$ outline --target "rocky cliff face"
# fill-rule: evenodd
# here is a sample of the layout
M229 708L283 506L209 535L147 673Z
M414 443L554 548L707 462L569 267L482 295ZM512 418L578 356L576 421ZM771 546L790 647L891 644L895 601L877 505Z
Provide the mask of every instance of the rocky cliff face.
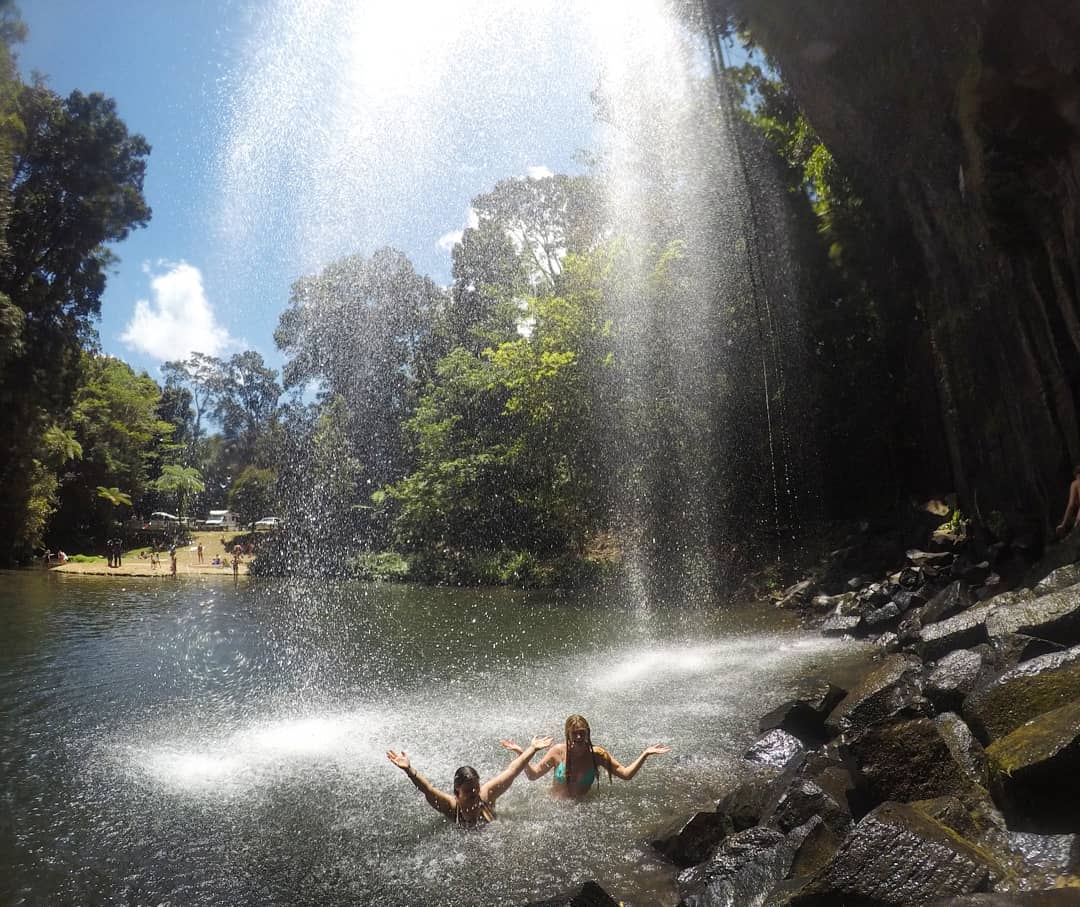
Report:
M937 394L953 478L967 512L1001 511L1012 526L1044 533L1059 517L1072 464L1080 462L1077 404L1080 392L1080 7L1072 0L1036 0L1020 5L999 0L916 1L898 5L884 0L708 0L718 22L730 17L748 24L756 40L772 55L817 132L872 206L886 243L913 284L911 317L924 325L923 340L934 364Z

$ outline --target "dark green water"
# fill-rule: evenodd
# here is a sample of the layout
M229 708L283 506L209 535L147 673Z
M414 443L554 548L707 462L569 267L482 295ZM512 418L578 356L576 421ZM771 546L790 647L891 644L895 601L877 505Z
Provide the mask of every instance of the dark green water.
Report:
M798 677L813 671L841 677L865 659L864 650L787 627L772 609L718 613L695 602L653 607L597 596L260 581L87 578L27 572L0 574L0 904L518 904L597 879L614 894L642 903L675 903L671 870L651 855L645 843L720 794L753 736L757 716L790 694ZM561 737L562 720L572 711L590 717L594 739L627 763L651 742L668 743L673 754L649 760L633 782L606 782L584 804L554 801L547 782L520 779L499 801L499 821L480 833L463 834L431 810L385 755L387 748L406 749L421 772L446 789L456 766L471 763L487 778L511 756L496 741L545 732Z

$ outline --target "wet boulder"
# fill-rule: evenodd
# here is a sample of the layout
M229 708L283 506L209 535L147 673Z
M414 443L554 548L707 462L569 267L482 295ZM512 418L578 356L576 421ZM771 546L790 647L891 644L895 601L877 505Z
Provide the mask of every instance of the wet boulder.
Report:
M962 718L954 712L943 712L933 719L940 735L961 773L967 781L986 788L988 784L988 767L984 749Z
M697 812L676 834L653 841L652 846L664 857L677 866L685 868L705 861L725 838L734 831L729 816L721 810Z
M866 793L874 804L890 801L908 802L964 793L970 783L968 769L957 762L940 726L929 717L874 725L850 743L849 750L860 771Z
M817 613L824 614L833 613L848 615L859 613L856 594L848 592L835 595L820 594L814 596L811 600L812 609Z
M990 744L986 751L990 770L991 792L1013 830L1049 833L1080 833L1080 729L1080 698L1070 703L1040 715Z
M918 608L926 604L927 600L922 591L915 591L902 588L892 596L891 601L896 605L900 612L906 612L914 608Z
M824 723L827 716L846 695L847 691L828 682L821 681L801 688L795 699L786 701L762 717L759 723L759 731L766 732L775 729L781 729L793 735L807 745L814 746L826 740L828 736Z
M1004 836L1004 845L1009 855L1015 858L1018 867L1017 874L1034 887L1052 887L1058 879L1071 875L1075 876L1080 866L1080 836L1073 834L1045 835L1026 832L1005 831ZM1080 878L1074 878L1075 882L1080 883ZM1080 904L1080 892L1076 898Z
M1076 907L1080 902L1080 898L1075 889L1062 889L1002 893L986 893L946 898L933 901L928 907Z
M988 617L994 612L995 606L991 601L973 607L944 620L923 625L918 634L915 646L920 656L927 660L937 659L951 651L963 648L970 648L990 641L990 635L987 628Z
M901 613L901 609L896 602L887 602L886 604L865 614L863 621L867 631L880 633L887 628L898 624Z
M783 773L770 768L760 768L744 779L718 802L715 810L698 812L677 831L670 835L653 841L652 845L662 856L679 866L686 867L704 861L726 837L758 825L764 813L786 788L795 774L795 767Z
M964 699L963 715L975 734L985 742L1005 736L1033 717L1080 698L1080 645L1070 649L1045 655L1022 662L999 676L977 688Z
M934 623L946 619L970 608L975 603L968 584L962 580L955 580L931 598L921 610L920 619L926 624Z
M950 894L964 894L986 890L989 885L994 864L977 848L950 829L907 804L885 803L864 817L843 842L831 860L787 902L793 907L833 907L840 904L883 905L921 905Z
M1080 582L1080 563L1073 563L1054 570L1034 585L1033 592L1035 596L1040 596L1063 590Z
M941 552L928 552L915 549L911 549L906 552L906 556L908 560L913 566L920 567L938 567L951 565L955 558L953 554L947 551Z
M777 607L789 610L799 610L807 607L811 600L815 583L814 579L807 579L790 586L783 590L776 602Z
M992 600L995 605L1002 606L1013 604L1018 602L1029 601L1036 597L1032 589L1028 588L1021 588L1006 592L998 593Z
M922 694L921 672L922 666L918 659L896 654L886 657L878 667L868 675L835 707L826 720L826 729L833 733L852 734L874 723L898 716L913 716L929 714L930 706Z
M1018 601L1005 605L997 605L986 619L986 628L992 638L1014 633L1037 637L1068 646L1080 644L1080 591L1071 589L1052 593L1027 601Z
M955 711L959 709L963 700L974 688L978 679L985 669L986 661L982 652L978 649L959 649L945 655L929 668L924 684L925 695L939 711Z
M860 614L848 615L833 613L823 623L820 632L826 636L839 636L856 633L862 624L862 618Z
M774 728L763 735L744 754L743 759L755 767L766 767L781 771L787 768L795 761L801 761L807 751L801 740L781 728Z
M861 610L871 610L880 607L890 600L889 596L880 583L872 583L857 593L856 600Z
M762 816L762 824L786 833L814 818L819 818L835 834L841 837L847 833L853 823L852 812L847 800L847 785L842 778L829 775L800 774L781 790L773 802L768 805Z
M1040 656L1062 651L1065 647L1051 641L1017 633L1010 633L994 638L992 642L994 657L1001 670L1005 670L1018 664Z
M768 893L788 875L796 854L816 823L812 822L786 834L767 828L752 828L726 839L713 857L707 862L680 873L678 880L680 890L684 895L678 907L740 907L763 903Z

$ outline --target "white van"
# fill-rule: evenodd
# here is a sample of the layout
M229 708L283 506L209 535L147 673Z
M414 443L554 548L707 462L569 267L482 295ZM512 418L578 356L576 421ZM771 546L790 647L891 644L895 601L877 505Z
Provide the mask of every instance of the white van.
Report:
M239 515L232 511L228 510L210 510L208 517L203 523L203 528L212 530L217 529L231 531L236 531L240 529L240 524Z

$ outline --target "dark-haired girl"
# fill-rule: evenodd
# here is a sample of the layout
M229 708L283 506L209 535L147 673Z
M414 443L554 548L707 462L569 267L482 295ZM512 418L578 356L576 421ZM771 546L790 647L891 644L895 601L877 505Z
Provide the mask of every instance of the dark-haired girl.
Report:
M630 780L635 776L649 756L670 753L670 747L659 744L650 745L629 765L623 766L603 747L593 745L588 721L582 715L572 715L565 721L565 742L552 746L538 763L525 765L525 774L532 781L554 769L553 795L570 799L583 797L599 779L599 769L606 769L609 779L614 775L623 780ZM527 752L511 740L501 740L502 745L519 754Z
M481 826L495 819L494 803L505 792L537 752L552 744L552 736L538 736L533 738L528 748L524 749L517 747L518 756L500 774L481 784L477 771L470 766L462 766L456 770L453 781L453 795L448 794L435 787L411 766L409 758L405 752L387 751L387 757L392 763L404 771L411 781L423 794L431 806L463 827L474 828Z

